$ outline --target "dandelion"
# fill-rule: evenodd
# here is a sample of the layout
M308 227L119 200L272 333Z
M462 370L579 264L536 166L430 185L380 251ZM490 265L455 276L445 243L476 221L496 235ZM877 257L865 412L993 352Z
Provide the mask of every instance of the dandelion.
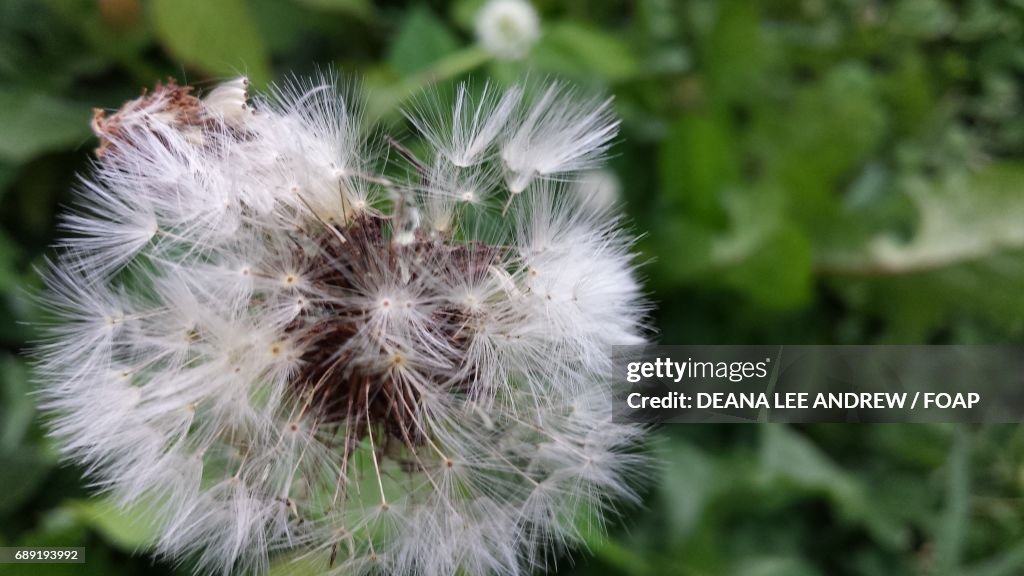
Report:
M528 0L489 0L479 11L476 16L475 29L478 42L489 52L497 58L507 60L517 60L525 57L540 37L540 20L536 11Z
M582 541L622 501L631 501L645 461L636 451L643 430L611 419L611 347L643 342L645 305L635 273L630 240L615 215L548 174L570 175L598 158L615 130L604 104L570 101L570 92L555 87L531 104L518 89L475 93L460 87L451 113L409 113L427 146L426 158L389 139L399 161L361 125L356 98L331 79L293 83L253 98L244 79L227 82L200 98L187 87L165 83L111 114L97 112L93 125L101 141L94 171L80 186L78 210L64 218L66 236L48 272L46 301L54 320L36 354L43 401L65 455L84 466L97 487L124 505L144 506L158 531L158 551L207 573L263 574L278 557L318 567L323 574L515 574L550 567L561 551ZM502 176L530 169L530 185L509 188Z

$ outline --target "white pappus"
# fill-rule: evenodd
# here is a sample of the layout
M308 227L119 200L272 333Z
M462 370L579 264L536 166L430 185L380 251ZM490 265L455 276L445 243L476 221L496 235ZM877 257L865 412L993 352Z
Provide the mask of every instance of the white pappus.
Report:
M458 86L452 110L423 102L407 114L424 143L422 154L362 126L354 90L339 90L335 78L293 82L253 98L244 79L227 82L201 98L175 83L160 85L113 113L96 112L93 127L101 141L92 175L82 179L77 208L64 218L65 236L46 274L47 337L35 350L42 402L66 457L84 466L97 487L124 505L144 506L158 531L158 551L203 573L263 574L273 562L299 562L328 574L519 574L549 567L564 549L579 543L621 502L633 500L646 460L638 449L644 429L611 420L612 345L643 343L647 305L636 275L631 240L608 205L589 201L578 174L599 164L618 127L608 104L553 85L531 98L528 89Z

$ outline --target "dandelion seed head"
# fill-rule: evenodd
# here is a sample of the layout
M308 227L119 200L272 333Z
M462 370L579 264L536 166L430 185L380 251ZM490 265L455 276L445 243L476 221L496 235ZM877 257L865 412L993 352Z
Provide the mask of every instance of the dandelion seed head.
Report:
M100 139L94 171L80 183L77 209L65 217L60 251L46 273L46 302L53 318L37 351L37 375L53 432L67 457L83 465L98 487L125 505L148 506L161 553L208 573L263 574L278 555L311 563L326 573L514 574L550 567L562 550L584 541L583 518L601 518L619 502L633 500L645 460L635 453L642 431L610 419L611 347L644 341L646 304L634 269L631 240L612 211L573 187L579 172L598 164L618 126L606 101L584 99L556 84L532 99L523 89L459 86L451 110L423 101L407 113L427 152L419 159L398 143L379 143L362 124L355 93L326 78L313 81L294 80L264 95L250 95L245 79L232 80L201 96L173 83L161 85L111 113L97 112L92 125ZM388 145L404 158L408 179L390 177Z
M540 19L535 9L528 0L489 0L479 11L476 16L475 29L478 42L495 57L508 60L515 60L523 58L538 40L541 34Z

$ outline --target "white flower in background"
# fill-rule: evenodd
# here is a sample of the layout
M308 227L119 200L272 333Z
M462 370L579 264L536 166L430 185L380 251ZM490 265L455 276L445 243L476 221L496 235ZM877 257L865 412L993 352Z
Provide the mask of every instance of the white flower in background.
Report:
M262 574L273 557L296 558L323 574L516 574L550 566L560 549L580 542L618 500L631 498L645 459L635 453L642 429L611 421L611 346L643 342L645 308L626 237L612 212L546 175L566 176L594 164L616 129L606 103L578 100L556 86L531 103L520 90L472 92L460 87L451 113L410 113L427 145L428 157L418 158L394 140L388 143L408 162L408 182L383 176L385 150L367 138L352 97L337 91L332 80L292 85L249 101L246 81L237 79L197 99L188 88L166 84L93 123L102 141L93 175L80 186L80 210L64 219L69 234L48 274L47 302L55 320L37 354L43 400L66 456L84 465L99 487L127 505L145 505L159 532L159 551L177 560L193 559L201 572ZM502 176L529 171L531 185L508 188Z
M496 58L514 60L524 58L540 36L540 19L535 9L528 0L489 0L479 11L476 16L475 29L478 42Z

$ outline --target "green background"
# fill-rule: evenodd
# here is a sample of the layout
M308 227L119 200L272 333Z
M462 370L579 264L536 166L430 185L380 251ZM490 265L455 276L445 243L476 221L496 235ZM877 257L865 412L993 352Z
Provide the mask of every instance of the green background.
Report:
M32 346L37 272L76 173L86 170L95 142L88 127L92 107L113 108L167 76L205 87L244 70L257 86L327 66L361 78L370 95L367 113L398 134L405 132L396 106L425 87L471 77L509 84L525 75L566 77L592 90L611 92L624 125L610 165L621 181L621 199L638 233L646 284L658 307L654 320L661 343L1020 343L1024 332L1024 8L1022 0L782 0L774 2L535 0L543 21L543 38L522 62L497 62L473 44L472 21L481 1L374 3L362 0L0 0L0 545L87 546L86 565L0 566L0 574L189 574L185 568L133 553L148 537L104 500L92 498L79 469L61 464L35 413L24 351ZM612 537L560 563L559 573L647 575L826 576L894 574L992 576L1024 574L1024 437L1019 426L870 425L664 427L653 436L659 466L650 476L642 508L626 509L611 524Z

